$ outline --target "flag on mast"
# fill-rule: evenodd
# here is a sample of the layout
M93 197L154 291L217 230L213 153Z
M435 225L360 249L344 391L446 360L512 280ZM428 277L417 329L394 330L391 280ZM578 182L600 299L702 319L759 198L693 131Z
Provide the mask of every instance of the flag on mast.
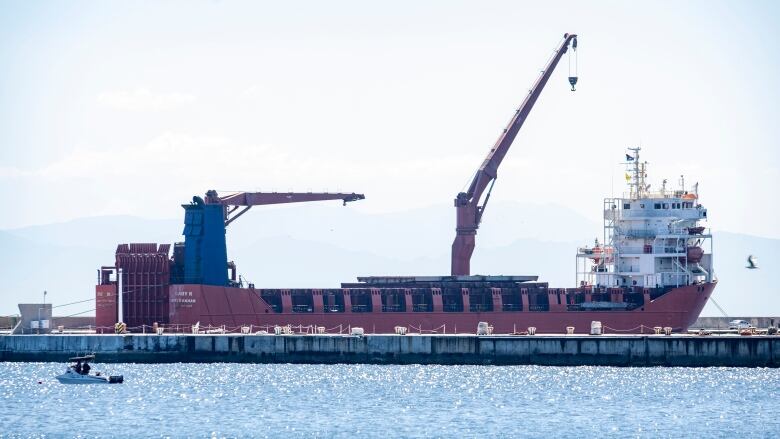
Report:
M627 182L630 182L631 181L631 177L630 174L626 173L625 174L625 178Z
M628 154L624 155L626 156L626 160L629 161L633 161L634 159L634 157Z

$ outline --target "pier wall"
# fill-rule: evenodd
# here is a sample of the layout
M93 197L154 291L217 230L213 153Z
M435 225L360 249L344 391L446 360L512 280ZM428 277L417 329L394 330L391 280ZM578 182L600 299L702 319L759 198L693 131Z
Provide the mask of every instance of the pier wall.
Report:
M780 337L774 336L567 336L375 335L358 336L320 335L134 335L48 335L0 336L0 361L65 361L68 357L86 353L97 353L99 362L137 362L142 363L199 362L314 363L427 364L561 365L573 366L594 365L631 366L688 366L693 367L716 366L780 367Z
M744 320L757 328L761 328L774 327L780 324L780 316L773 316L757 317L754 316L750 317L699 317L689 329L697 329L701 328L708 329L728 329L730 320Z

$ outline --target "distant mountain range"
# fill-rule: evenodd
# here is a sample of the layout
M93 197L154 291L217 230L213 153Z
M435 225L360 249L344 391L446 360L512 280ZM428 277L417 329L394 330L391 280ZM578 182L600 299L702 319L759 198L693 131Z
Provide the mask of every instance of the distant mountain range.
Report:
M365 275L425 275L448 274L450 247L454 232L454 208L445 205L388 214L364 214L348 207L313 203L273 208L255 208L228 227L228 255L238 264L239 273L259 287L332 287ZM181 240L181 219L153 220L127 216L105 216L80 219L68 222L0 231L0 315L16 314L20 302L40 302L44 290L48 291L47 301L57 305L93 298L98 267L112 264L117 243L134 242L170 243ZM534 274L554 286L569 287L574 286L575 252L577 246L589 244L602 234L601 226L562 206L499 202L490 206L477 237L477 248L472 259L472 272L482 274ZM780 315L780 289L773 277L780 267L780 240L716 231L714 241L716 274L720 282L713 297L729 315ZM68 315L91 309L95 305L88 302L55 309L55 314ZM748 254L758 256L760 269L748 271L745 267ZM702 314L716 317L722 314L709 303Z

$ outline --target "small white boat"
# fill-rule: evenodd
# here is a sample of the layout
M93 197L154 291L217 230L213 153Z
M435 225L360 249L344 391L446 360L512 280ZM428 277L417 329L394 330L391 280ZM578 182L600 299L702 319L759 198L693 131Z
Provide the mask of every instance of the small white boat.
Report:
M69 361L71 363L63 374L56 376L56 379L63 384L106 384L123 383L123 375L113 376L102 375L99 371L91 375L89 372L91 368L87 362L94 360L94 355L88 355L86 356L70 358Z

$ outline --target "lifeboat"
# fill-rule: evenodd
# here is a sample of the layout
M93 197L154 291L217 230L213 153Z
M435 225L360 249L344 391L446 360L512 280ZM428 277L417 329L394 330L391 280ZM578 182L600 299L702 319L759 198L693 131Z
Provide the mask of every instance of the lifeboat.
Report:
M704 252L702 248L698 246L692 246L687 248L687 259L689 263L696 263L700 262L704 254Z
M705 227L701 226L696 226L698 227L694 227L688 228L688 231L689 235L698 235L703 233L705 229Z
M697 199L697 197L696 195L691 193L686 193L688 194L684 194L681 198L685 200L693 200Z

